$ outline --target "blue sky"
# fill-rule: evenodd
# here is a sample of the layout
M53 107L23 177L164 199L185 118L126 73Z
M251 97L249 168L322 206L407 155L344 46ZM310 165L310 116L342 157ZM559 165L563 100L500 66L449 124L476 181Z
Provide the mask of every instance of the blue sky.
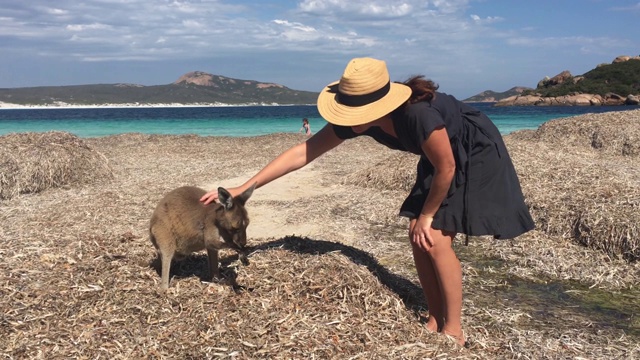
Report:
M567 69L576 76L602 63L609 63L618 55L640 55L640 1L568 0L306 0L295 1L203 0L0 0L0 88L106 83L169 84L187 72L196 70L234 78L278 83L297 90L320 91L324 85L339 78L348 60L354 57L368 56L386 60L392 80L403 80L412 75L422 74L438 83L441 90L463 99L485 90L504 91L514 86L534 86L545 76L553 76Z

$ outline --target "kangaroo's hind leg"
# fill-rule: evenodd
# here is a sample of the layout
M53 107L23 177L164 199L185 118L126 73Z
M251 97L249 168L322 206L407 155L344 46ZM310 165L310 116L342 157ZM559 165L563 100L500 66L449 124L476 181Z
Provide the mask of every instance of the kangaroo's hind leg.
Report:
M165 290L168 289L170 280L170 272L172 259L174 254L171 252L164 252L160 251L159 253L161 258L161 267L162 265L161 274L161 289Z

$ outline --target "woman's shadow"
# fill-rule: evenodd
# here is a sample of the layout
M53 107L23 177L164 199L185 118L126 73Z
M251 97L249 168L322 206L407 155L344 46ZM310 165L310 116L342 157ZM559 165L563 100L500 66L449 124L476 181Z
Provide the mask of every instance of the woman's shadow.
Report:
M428 308L425 301L421 287L408 279L393 273L379 263L371 254L357 248L339 243L296 236L287 236L283 238L263 243L249 248L249 256L256 251L267 251L273 248L283 249L298 254L320 255L332 252L339 252L348 258L355 264L364 266L386 287L396 294L403 302L406 308L418 314ZM182 277L198 276L202 281L207 274L207 256L202 254L192 254L171 268L172 276ZM228 266L237 260L239 256L234 254L220 259L221 271L227 282L237 291L248 290L236 282L237 274L235 269ZM159 259L154 259L150 265L159 271Z

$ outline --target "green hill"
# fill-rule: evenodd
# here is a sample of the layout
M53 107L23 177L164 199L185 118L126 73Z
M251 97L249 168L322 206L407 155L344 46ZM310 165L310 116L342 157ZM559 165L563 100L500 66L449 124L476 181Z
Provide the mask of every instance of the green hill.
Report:
M629 95L640 95L640 57L620 56L609 64L602 64L580 76L574 76L568 71L564 71L552 78L546 77L538 83L536 88L515 87L505 92L496 92L489 90L480 93L464 100L466 102L498 102L516 95L531 95L546 98L552 98L580 94L588 94L599 95L605 98L617 97L624 100Z
M487 90L482 92L478 94L463 100L465 102L494 102L516 95L520 95L524 91L531 90L531 88L523 87L514 87L504 92L496 92L491 90Z
M100 84L86 85L9 88L0 89L0 102L24 105L54 105L58 104L89 105L122 104L212 104L216 103L236 105L245 104L278 104L283 105L316 104L318 93L294 90L278 84L257 82L259 81L234 79L202 72L192 72L184 75L174 83L165 85L146 86L131 84Z
M640 59L633 59L630 60L601 65L580 76L572 76L569 72L564 72L553 78L542 80L538 85L536 89L527 91L522 95L533 94L538 94L544 97L554 97L574 94L576 93L595 94L603 96L613 93L623 97L640 94ZM561 81L551 81L563 75Z

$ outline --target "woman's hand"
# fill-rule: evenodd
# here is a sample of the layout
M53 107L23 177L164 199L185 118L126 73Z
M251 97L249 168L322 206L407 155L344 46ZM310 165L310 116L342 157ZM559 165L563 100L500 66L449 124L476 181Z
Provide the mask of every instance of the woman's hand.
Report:
M219 195L218 196L218 192L217 187L216 187L201 197L200 200L202 202L206 205L217 200ZM242 193L242 191L243 191L241 187L235 187L233 188L227 188L227 189L233 198L234 197Z
M420 215L417 220L414 226L410 235L411 240L413 244L422 250L428 252L435 244L431 232L432 230L431 225L433 221L433 217L430 216Z

